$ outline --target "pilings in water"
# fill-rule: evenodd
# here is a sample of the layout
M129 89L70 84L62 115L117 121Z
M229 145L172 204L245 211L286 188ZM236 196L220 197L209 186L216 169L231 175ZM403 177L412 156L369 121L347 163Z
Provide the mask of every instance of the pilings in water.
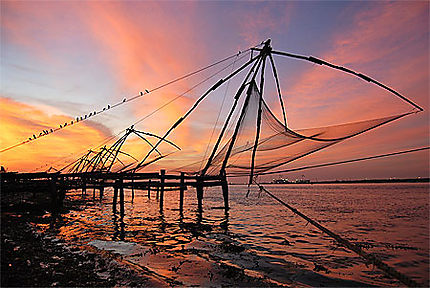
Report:
M80 179L82 179L82 195L83 195L85 194L86 196L86 184L87 184L86 180L87 180L85 176L84 176Z
M228 184L225 172L222 170L220 174L221 180L221 184L223 196L224 204L224 209L226 213L229 209L229 197L228 188Z
M181 172L180 185L179 203L179 209L181 215L183 212L184 195L185 185L184 172Z
M203 193L203 183L201 177L197 176L196 181L196 192L198 208L198 212L200 213L204 210L202 209Z
M160 199L159 203L160 207L160 211L163 211L164 199L165 177L165 170L161 170L160 173Z
M113 213L116 214L117 209L116 205L117 205L118 192L119 184L119 180L115 180L114 186L113 201Z
M99 189L99 193L100 201L103 199L104 193L104 179L102 179L100 183Z
M24 184L31 188L44 182L52 204L53 210L61 208L67 190L74 189L82 189L82 196L86 194L87 189L93 189L93 196L100 196L100 200L104 198L105 187L113 187L112 204L112 208L114 213L118 212L125 213L125 201L124 188L131 188L131 200L137 196L137 191L144 190L150 200L152 191L157 191L157 197L160 211L164 210L164 193L178 193L179 199L179 210L182 214L184 210L184 204L185 192L189 186L196 188L197 206L199 212L203 212L203 205L204 191L205 187L221 187L223 196L225 210L229 210L229 204L228 185L225 173L218 175L186 175L183 171L180 175L176 174L166 174L165 169L157 173L128 173L94 172L70 173L49 173L45 172L29 173L3 173L1 179L2 187L6 187L8 191L12 191L18 193L25 188ZM32 189L35 191L45 191L45 189ZM94 190L101 193L98 195L94 195ZM120 207L118 207L118 200Z
M124 215L124 189L123 180L122 178L118 180L119 184L120 200L120 216L123 217Z

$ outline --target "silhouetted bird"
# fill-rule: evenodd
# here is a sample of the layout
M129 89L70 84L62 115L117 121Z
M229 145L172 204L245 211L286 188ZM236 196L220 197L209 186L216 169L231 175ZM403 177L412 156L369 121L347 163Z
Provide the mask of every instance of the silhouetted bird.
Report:
M146 94L147 93L150 93L149 90L145 89Z
M83 120L83 117L80 117L80 120Z
M87 115L85 115L85 120L87 117Z
M29 140L31 141L32 139L30 136Z
M53 131L52 127L50 130L51 134Z
M70 124L71 124L72 126L73 122L72 120Z
M108 104L107 109L110 109L110 105L109 106Z
M64 125L64 127L67 126L67 121Z
M62 128L62 125L60 123L59 127Z
M43 136L42 135L42 132L40 132L39 137Z
M36 137L33 133L33 138L36 139Z
M123 104L126 100L126 99L125 97L123 100Z
M143 92L140 92L140 96L143 96Z
M107 108L103 108L103 111L107 110L105 109Z

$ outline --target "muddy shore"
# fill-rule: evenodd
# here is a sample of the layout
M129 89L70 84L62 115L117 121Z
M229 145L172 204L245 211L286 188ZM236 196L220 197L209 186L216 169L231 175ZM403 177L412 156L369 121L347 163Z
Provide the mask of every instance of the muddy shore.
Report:
M1 215L1 287L112 287L116 286L127 287L160 287L183 286L181 282L165 277L143 267L129 262L120 255L90 246L79 246L62 240L56 237L58 227L61 227L62 217L57 217L54 223L51 214L47 212L49 205L43 201L28 199L19 199L19 201L6 201L3 197ZM219 265L216 278L220 276L224 280L220 282L213 282L211 286L229 286L256 287L279 286L264 279L246 276L242 269L227 265ZM62 212L78 209L81 203L66 201ZM36 225L44 224L50 227L42 232Z
M57 286L102 287L125 286L164 286L156 280L143 275L125 267L113 259L107 259L100 254L94 253L71 246L54 237L55 231L48 233L37 232L33 223L50 222L52 217L44 217L46 212L43 205L36 205L30 202L17 203L2 205L1 218L1 287L36 287Z

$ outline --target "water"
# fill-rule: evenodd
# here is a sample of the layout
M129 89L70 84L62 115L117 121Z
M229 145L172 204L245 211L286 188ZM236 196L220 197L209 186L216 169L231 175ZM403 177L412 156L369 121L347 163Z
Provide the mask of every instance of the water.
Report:
M178 192L165 192L164 212L160 213L154 191L148 200L146 191L136 191L135 199L131 202L131 191L125 190L125 216L122 220L112 214L112 190L106 190L103 201L92 200L92 191L85 196L87 200L80 210L72 210L64 216L63 226L59 229L58 236L68 241L84 245L90 245L122 255L126 261L146 267L151 271L173 281L179 281L186 285L206 285L234 284L238 279L225 274L225 267L232 267L248 276L279 284L289 284L291 280L308 285L342 286L369 285L399 286L399 282L387 277L375 267L367 265L359 256L340 247L329 237L276 202L266 194L254 189L246 199L246 186L230 185L230 210L227 216L219 206L224 205L220 188L205 189L202 215L198 214L194 188L185 192L184 214L182 218L178 210ZM297 209L333 231L362 247L399 271L428 286L429 278L429 184L361 184L265 185L267 189ZM69 195L73 200L81 199L80 190Z

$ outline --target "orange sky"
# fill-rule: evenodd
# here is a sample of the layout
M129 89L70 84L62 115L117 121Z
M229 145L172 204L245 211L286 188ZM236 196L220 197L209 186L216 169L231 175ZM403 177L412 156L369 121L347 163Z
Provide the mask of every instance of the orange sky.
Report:
M34 134L115 103L225 57L271 37L274 49L315 56L369 75L406 95L423 107L426 111L374 131L329 149L294 165L324 162L428 146L429 116L428 112L429 78L429 4L425 2L340 2L332 3L300 2L234 3L212 2L115 2L103 3L1 1L1 57L2 61L1 88L0 149L28 139ZM287 60L276 57L290 127L296 129L336 124L392 115L410 110L410 106L389 94L363 81L329 69L297 60ZM11 171L30 171L59 165L75 159L88 148L99 145L104 139L121 131L221 68L223 64L207 72L174 84L71 127L1 154L0 163ZM212 128L221 108L221 119L225 116L239 82L233 81L210 96L169 138L185 150L163 160L164 165L174 168L178 161L201 159L212 133ZM309 177L342 178L355 177L411 177L428 175L428 152L368 164L364 163L329 170L308 172ZM232 70L230 66L223 72L140 123L138 129L162 135L194 102L212 83ZM268 87L266 98L278 115L280 110L276 103L274 90ZM130 146L137 155L147 150ZM247 58L234 63L237 68ZM163 146L167 154L172 147ZM404 163L408 163L410 169L404 169Z

